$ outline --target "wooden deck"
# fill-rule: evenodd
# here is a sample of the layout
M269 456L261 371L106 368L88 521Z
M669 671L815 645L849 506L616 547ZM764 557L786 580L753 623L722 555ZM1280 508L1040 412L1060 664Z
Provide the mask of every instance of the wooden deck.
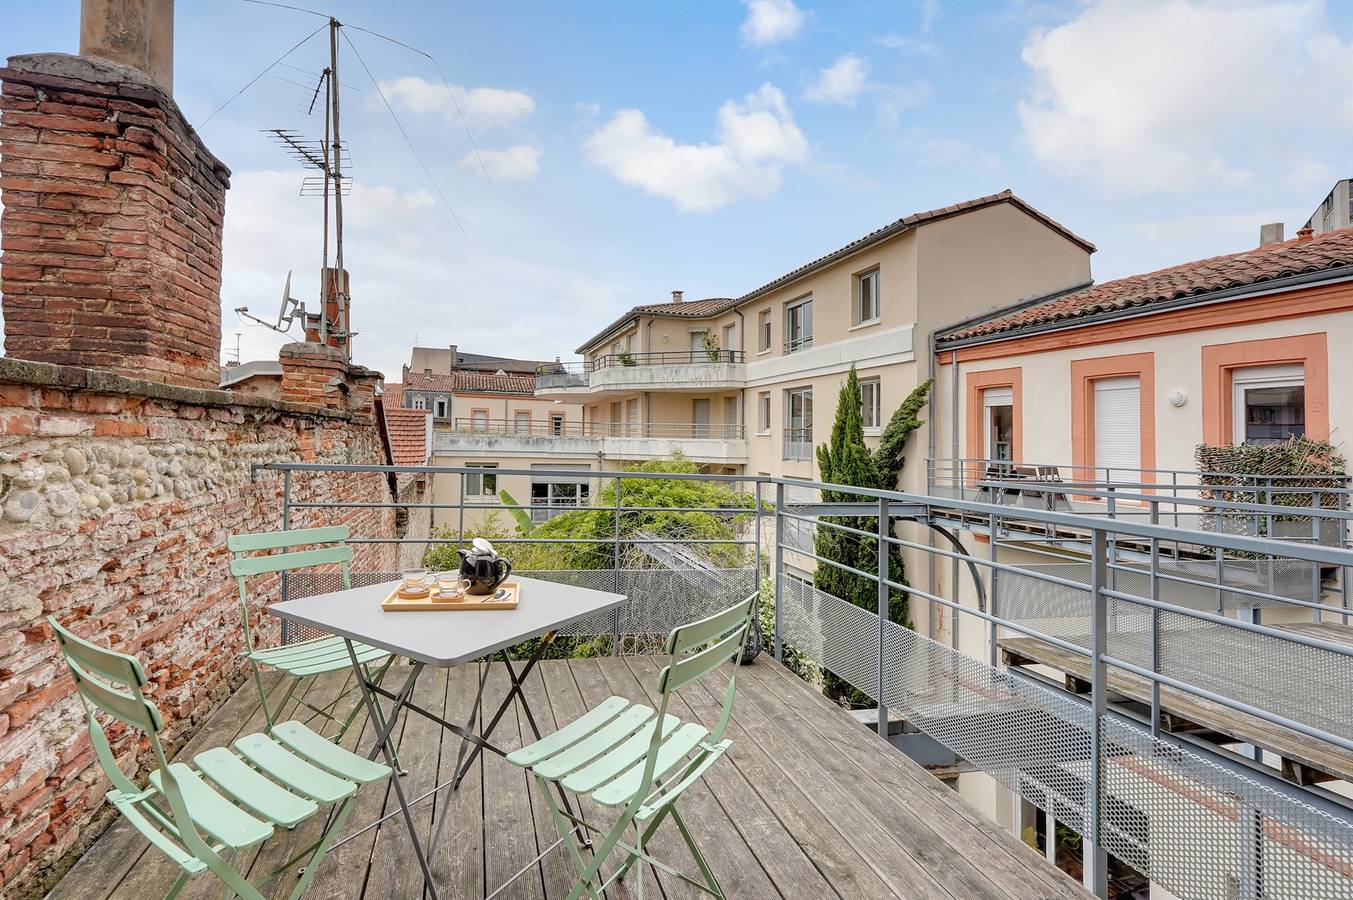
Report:
M1078 884L984 817L952 791L765 656L740 671L730 754L682 799L683 809L729 898L931 898L935 900L1025 900L1087 897ZM436 818L447 817L433 865L442 898L483 897L520 870L556 837L546 814L523 773L494 756L477 763L461 790L415 807L416 820L426 836ZM423 885L403 821L393 819L340 848L326 860L307 896L322 898L419 898ZM650 657L545 662L531 675L530 703L543 731L552 730L614 693L636 699L652 698L658 663ZM170 864L121 822L96 842L53 891L52 898L139 898L161 896L175 877ZM418 796L446 777L455 761L459 740L415 714L406 718L400 743L409 795ZM477 667L425 672L414 701L460 721L468 715ZM258 728L260 721L250 684L245 686L195 736L181 756ZM555 850L498 896L531 900L564 896L573 877L563 850ZM696 684L682 692L676 715L713 722L721 701L719 686ZM351 832L396 808L392 793L368 788L360 797L347 829ZM649 849L684 871L693 868L669 822ZM247 861L256 872L267 871L286 858L287 840L273 839ZM529 730L523 715L508 713L493 740L511 750ZM646 877L649 896L704 896L664 876L656 894L651 869ZM208 876L198 876L182 897L220 896L220 886ZM310 687L312 701L334 696L345 679L332 675ZM508 684L501 665L494 665L487 691L501 698ZM633 876L608 891L609 898L628 898Z

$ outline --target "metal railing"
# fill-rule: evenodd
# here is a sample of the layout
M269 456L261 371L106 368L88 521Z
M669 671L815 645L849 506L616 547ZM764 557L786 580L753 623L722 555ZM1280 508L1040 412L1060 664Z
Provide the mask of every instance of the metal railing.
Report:
M654 646L642 640L750 592L766 568L773 582L767 636L777 660L795 654L875 699L881 735L891 710L1044 812L1047 834L1058 821L1083 836L1085 883L1100 897L1108 896L1109 855L1180 896L1204 898L1347 897L1353 873L1353 809L1346 798L1280 777L1259 750L1246 754L1167 730L1169 705L1187 697L1315 747L1332 768L1353 765L1353 645L1328 628L1299 630L1265 624L1255 609L1288 609L1323 623L1348 624L1351 613L1343 586L1353 553L1340 547L1173 527L1161 522L1162 495L1136 494L1148 516L1128 519L762 476L500 469L496 474L589 483L589 516L606 510L607 533L557 539L528 533L494 539L525 558L527 545L594 548L593 566L529 574L621 591L630 599L611 619L577 625L577 636L609 635L613 651ZM281 474L284 526L364 515L375 509L455 510L455 530L433 538L356 534L354 545L462 545L480 525L466 519L486 508L529 509L529 505L320 501L293 477L381 477L396 470L461 480L486 474L473 468L272 464L255 471ZM739 501L710 510L626 505L625 483L642 479L695 480L726 484ZM1011 638L1032 639L1082 662L1086 692L1002 664L1001 647ZM1244 585L1196 563L1201 548L1225 560L1302 568L1312 576L1307 597L1289 596L1261 577ZM948 644L879 615L896 591L929 605L931 626L949 616ZM1013 542L1031 531L1082 535L1070 555L1050 545L1038 550L1047 565L1015 562ZM806 583L792 573L813 568L843 572L865 586L844 599ZM873 551L867 568L818 554L815 532ZM659 531L645 516L667 528L685 512L729 524L714 538ZM1137 706L1118 703L1119 680L1128 675L1148 686L1147 702ZM943 523L985 523L988 544L965 543ZM909 558L910 585L879 548L895 548ZM1146 564L1124 557L1123 547L1148 547ZM1217 608L1199 593L1231 598ZM1264 514L1289 515L1292 508L1269 506ZM824 493L850 502L823 502Z
M811 427L805 428L789 428L784 430L783 441L783 459L788 460L812 460L814 451L813 438L813 431Z
M455 432L558 437L607 438L655 438L741 440L745 435L744 426L732 424L642 422L584 422L566 422L558 423L537 421L521 422L510 419L488 419L468 417L457 417L451 424Z
M799 350L811 348L813 345L813 338L812 334L807 334L800 337L787 339L783 345L783 350L785 354L793 353Z
M693 349L687 350L600 354L580 362L561 362L543 363L537 367L536 376L567 375L585 375L601 369L624 367L670 365L727 364L743 363L746 355L740 350L709 348Z

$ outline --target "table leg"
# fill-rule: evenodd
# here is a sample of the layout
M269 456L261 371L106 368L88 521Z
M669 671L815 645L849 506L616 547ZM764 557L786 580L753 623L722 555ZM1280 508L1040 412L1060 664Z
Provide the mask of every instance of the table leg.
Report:
M418 675L422 669L422 664L416 662L408 680L400 693L402 699L398 701L392 711L389 722L383 724L377 706L378 701L365 677L351 641L345 638L345 645L373 728L380 737L371 755L373 759L378 751L384 755L386 763L392 770L391 779L420 867L424 876L426 889L432 900L438 900L438 894L432 874L404 793L400 778L395 772L397 764L388 745L389 734L398 718L399 709L411 691Z

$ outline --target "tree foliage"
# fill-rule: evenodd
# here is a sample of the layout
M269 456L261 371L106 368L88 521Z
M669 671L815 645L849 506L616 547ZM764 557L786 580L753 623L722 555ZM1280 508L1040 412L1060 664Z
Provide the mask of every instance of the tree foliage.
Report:
M927 399L931 381L918 386L894 412L880 439L879 447L873 451L865 444L858 375L853 365L839 393L836 415L829 441L816 449L821 482L883 490L894 490L905 463L905 446L912 433L923 423L917 416ZM878 567L878 540L821 525L816 530L814 545L818 556L864 572L876 572ZM814 577L815 588L877 613L879 585L873 580L830 564L818 563ZM890 587L886 614L890 620L910 627L906 592ZM824 679L827 695L857 703L868 699L828 672ZM876 516L862 517L824 517L823 522L874 533L879 525ZM888 545L889 580L905 584L905 568L899 546ZM845 491L822 491L822 500L827 503L874 502L874 498Z

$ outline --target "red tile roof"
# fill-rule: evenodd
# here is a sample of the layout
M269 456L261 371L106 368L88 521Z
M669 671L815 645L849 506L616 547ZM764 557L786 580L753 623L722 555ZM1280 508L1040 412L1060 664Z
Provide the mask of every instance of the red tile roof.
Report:
M1077 235L1061 224L1018 197L1008 188L998 193L968 200L944 207L910 214L849 243L840 248L801 266L745 294L736 301L740 303L781 286L870 245L922 225L975 210L1004 203L1008 203L1024 212L1089 252L1095 252L1095 245Z
M429 374L410 371L406 373L407 382L405 386L407 390L449 393L495 393L533 395L535 390L535 376L517 373L507 373L500 375L493 372L456 370L450 374Z
M803 265L737 298L713 298L689 302L656 304L634 307L580 346L576 352L582 353L598 344L632 319L642 315L672 316L687 318L702 318L717 315L876 243L925 224L1001 203L1009 203L1090 252L1094 252L1094 245L1027 203L1007 189L998 193L965 201L944 207L910 214Z
M383 392L384 402L387 407L399 407L403 406L403 397L404 385L401 383L384 383L382 388Z
M387 384L387 390L381 401L382 422L385 432L386 442L393 465L424 465L429 457L431 422L429 414L426 410L407 408L398 405L402 390L391 392ZM394 386L401 389L402 385Z
M1228 289L1252 286L1290 276L1353 267L1353 228L1345 228L1305 240L1299 238L1238 253L1205 259L1086 287L1055 295L1004 314L998 312L983 320L968 323L936 336L941 343L1016 332L1027 328L1058 323L1072 324L1075 319L1153 305Z

